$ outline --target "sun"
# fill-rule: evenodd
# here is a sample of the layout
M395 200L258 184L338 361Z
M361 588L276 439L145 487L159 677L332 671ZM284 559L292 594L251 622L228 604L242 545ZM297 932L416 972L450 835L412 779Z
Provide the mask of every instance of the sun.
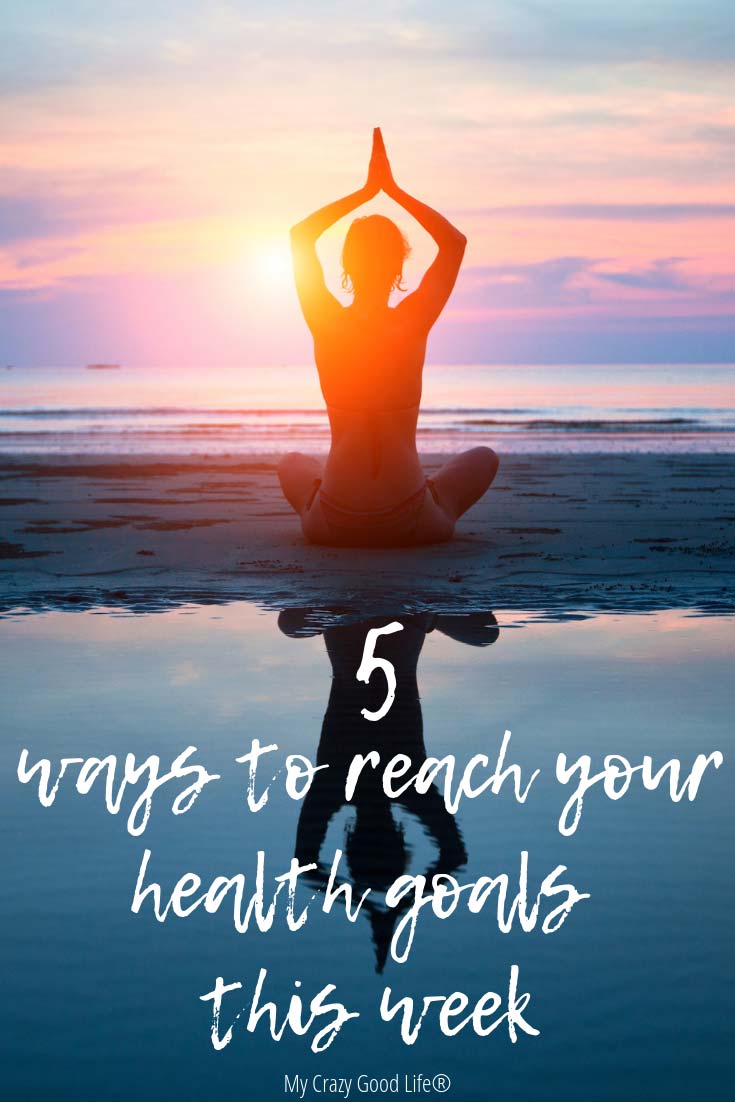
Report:
M255 265L261 282L270 287L283 287L290 284L293 280L291 255L288 241L268 241L259 246L254 256Z

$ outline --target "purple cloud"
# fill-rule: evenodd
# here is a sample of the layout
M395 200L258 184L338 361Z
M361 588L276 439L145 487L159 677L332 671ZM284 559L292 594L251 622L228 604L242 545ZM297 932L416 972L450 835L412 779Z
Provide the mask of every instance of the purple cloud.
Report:
M735 220L735 203L606 203L578 203L546 204L516 204L482 208L466 209L456 212L457 216L484 217L492 218L517 217L540 219L663 222L678 222L696 219L711 220Z

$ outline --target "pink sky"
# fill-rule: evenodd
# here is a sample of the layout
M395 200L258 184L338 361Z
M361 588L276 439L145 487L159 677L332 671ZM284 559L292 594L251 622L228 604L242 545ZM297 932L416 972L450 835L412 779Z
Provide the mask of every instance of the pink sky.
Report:
M112 13L80 0L63 6L41 3L10 8L0 160L0 359L20 363L72 363L98 359L177 365L304 361L310 353L288 274L287 228L310 209L362 184L372 125L381 124L400 184L452 216L470 238L464 273L429 350L434 360L729 360L735 299L735 79L732 8L719 0L654 0L645 11L627 0L611 11L602 3L374 3L369 15L334 4L180 4L174 20L164 3L112 5ZM394 211L414 247L407 282L416 283L432 251L418 228ZM330 283L337 288L339 233L323 244Z

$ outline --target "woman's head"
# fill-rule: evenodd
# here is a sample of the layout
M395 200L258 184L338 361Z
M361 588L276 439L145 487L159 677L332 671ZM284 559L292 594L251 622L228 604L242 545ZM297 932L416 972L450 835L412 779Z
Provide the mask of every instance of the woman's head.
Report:
M398 227L387 217L380 215L371 215L356 219L348 229L342 252L342 286L358 295L364 293L388 296L393 289L403 290L401 284L404 262L410 252L408 242Z

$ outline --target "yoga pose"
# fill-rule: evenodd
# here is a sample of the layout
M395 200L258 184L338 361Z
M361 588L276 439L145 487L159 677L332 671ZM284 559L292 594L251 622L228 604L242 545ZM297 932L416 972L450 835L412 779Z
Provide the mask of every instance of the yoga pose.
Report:
M299 453L286 454L278 468L284 496L300 516L305 537L310 542L343 546L402 546L445 541L452 537L456 520L487 491L499 463L492 449L478 446L450 460L429 480L420 466L415 440L427 337L454 287L467 240L445 217L403 191L394 180L379 128L375 130L367 181L361 189L318 210L291 230L296 285L303 314L314 338L315 359L328 412L332 439L326 465ZM353 303L344 308L327 289L316 249L317 238L336 222L382 191L412 215L435 241L439 251L417 290L390 308L390 292L402 289L402 266L410 249L399 228L389 219L378 214L356 219L348 229L342 253L343 285L353 293Z
M362 770L354 792L347 798L346 783L355 755L377 751L383 766L399 753L410 763L406 772L415 776L427 761L417 667L426 637L434 631L470 647L488 647L500 637L496 619L491 612L463 614L423 613L407 614L404 610L356 621L325 609L290 608L282 611L277 622L282 633L296 639L323 635L332 670L329 697L316 756L319 771L301 804L294 852L300 864L317 866L305 879L324 892L330 878L331 857L321 858L330 824L348 806L353 816L342 842L349 880L359 898L366 887L372 890L362 909L371 924L379 973L383 971L396 924L413 899L412 892L398 905L388 909L379 896L407 871L411 862L413 834L422 834L431 845L432 856L423 873L429 883L435 874L451 874L467 862L467 853L455 816L448 811L436 783L420 794L413 785L394 798L385 794L382 767ZM379 724L362 717L361 709L378 710L385 696L385 678L378 674L365 684L357 680L368 630L392 620L402 623L402 632L380 637L376 652L393 665L396 678L396 700Z

